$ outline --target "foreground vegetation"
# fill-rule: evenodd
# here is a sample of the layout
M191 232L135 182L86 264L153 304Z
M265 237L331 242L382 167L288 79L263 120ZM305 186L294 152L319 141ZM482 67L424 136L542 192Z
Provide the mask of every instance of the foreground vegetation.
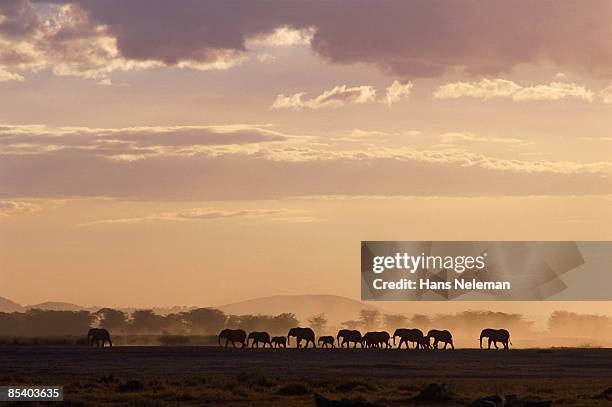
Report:
M5 346L0 346L0 385L63 385L67 405L197 405L314 406L316 394L323 400L361 400L359 404L343 404L355 407L422 405L437 405L466 406L480 398L496 394L516 396L524 407L567 406L599 406L612 404L612 349L557 349L490 351L477 349L431 352L399 350L325 350L321 349L253 350L238 350L196 346L180 347L120 347L95 349L84 346Z
M162 376L133 378L112 374L70 379L64 382L67 405L81 405L104 404L161 406L170 404L193 405L209 404L214 405L313 406L315 394L331 400L367 401L371 406L400 406L422 404L467 406L476 400L493 394L514 395L535 405L570 406L599 406L612 402L612 391L603 380L578 383L548 379L534 380L514 380L494 379L478 381L454 378L433 385L442 389L439 394L426 392L432 385L431 380L414 378L396 379L368 379L361 377L293 378L268 375L256 370L232 375L211 375L203 374L185 378ZM41 381L29 378L0 376L0 385L30 384L46 384Z

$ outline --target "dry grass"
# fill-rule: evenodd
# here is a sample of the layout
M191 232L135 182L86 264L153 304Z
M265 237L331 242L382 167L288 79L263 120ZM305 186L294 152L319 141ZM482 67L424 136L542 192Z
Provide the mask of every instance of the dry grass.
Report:
M611 351L602 349L498 352L474 351L439 352L381 351L364 352L315 350L307 351L292 349L285 351L230 350L226 351L213 348L148 348L96 350L60 347L0 347L0 385L16 384L23 385L63 385L68 405L127 405L155 406L178 405L271 406L314 406L314 393L334 400L359 398L379 405L394 406L415 405L414 398L431 383L446 384L448 398L436 405L464 406L479 398L494 394L515 394L521 399L532 401L549 401L554 406L599 406L612 403L612 391L604 392L612 386L612 372Z
M231 376L210 375L179 379L172 377L166 377L129 379L125 377L110 377L105 376L61 381L65 386L66 400L73 405L99 405L103 404L156 406L177 403L184 405L200 405L204 403L213 405L286 406L312 406L315 392L331 399L360 398L381 405L395 406L416 404L412 400L423 389L429 385L430 381L414 379L372 380L363 384L363 379L345 378L313 379L302 379L299 383L260 376L247 382ZM600 406L605 402L612 403L612 395L606 398L603 394L606 388L604 383L572 383L547 380L526 382L501 380L485 380L478 382L457 379L446 381L451 390L450 398L438 405L464 406L478 398L497 393L518 395L522 399L533 401L549 401L555 406ZM36 384L40 381L21 378L2 377L0 384Z

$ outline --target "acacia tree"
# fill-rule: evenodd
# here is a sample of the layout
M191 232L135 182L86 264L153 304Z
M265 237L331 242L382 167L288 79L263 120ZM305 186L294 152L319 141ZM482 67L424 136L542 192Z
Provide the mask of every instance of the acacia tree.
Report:
M283 313L278 315L274 316L270 322L271 324L269 328L271 333L275 333L286 334L288 330L294 327L299 325L299 321L296 319L295 314L291 313Z
M118 310L110 308L102 308L95 313L99 321L100 326L112 332L124 332L128 329L127 315L125 312Z
M431 319L429 316L422 314L415 314L410 320L411 324L422 329L424 329L428 328L431 324Z
M197 308L181 314L191 334L216 334L226 326L227 316L220 310L212 308Z
M311 328L316 332L324 332L328 321L323 313L315 315L314 315L310 318L307 321Z
M144 310L138 310L134 311L131 317L131 321L130 328L133 333L142 334L157 334L168 330L167 327L167 321L165 317L154 313L152 309L146 309Z
M357 320L349 320L341 323L341 326L346 329L352 330L356 330L360 327L361 323L361 321Z
M387 330L393 330L399 328L401 328L406 324L407 318L405 315L399 314L385 314L384 317L384 323Z
M378 310L374 310L362 309L360 312L360 319L361 323L365 330L371 330L378 326L380 321L380 313Z

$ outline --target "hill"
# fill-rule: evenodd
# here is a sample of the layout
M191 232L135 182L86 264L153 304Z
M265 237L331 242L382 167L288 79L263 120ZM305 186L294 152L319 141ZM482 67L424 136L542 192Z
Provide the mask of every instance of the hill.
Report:
M75 304L63 302L43 302L43 303L32 305L27 306L27 309L39 309L53 311L76 311L85 310L85 308Z
M258 298L220 306L216 307L227 314L239 315L250 314L262 314L275 315L289 312L294 313L299 320L304 323L309 318L314 315L324 313L330 325L339 325L342 321L355 320L359 318L359 312L364 309L371 310L376 310L385 313L389 313L389 311L367 303L336 295L277 295L274 296Z
M0 312L5 312L9 313L12 312L21 312L25 311L25 308L19 304L12 301L6 298L2 297L0 297Z

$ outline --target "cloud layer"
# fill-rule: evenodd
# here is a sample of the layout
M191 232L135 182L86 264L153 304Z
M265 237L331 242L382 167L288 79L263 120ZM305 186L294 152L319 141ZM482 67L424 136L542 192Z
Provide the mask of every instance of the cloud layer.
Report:
M238 125L228 126L169 126L133 127L113 129L102 129L75 127L49 128L45 126L22 126L0 125L0 154L21 155L28 155L48 153L78 153L115 159L133 160L162 155L186 155L193 154L208 146L226 146L285 141L289 137L262 126Z
M574 83L554 82L547 85L542 84L523 86L509 80L501 79L483 79L478 82L458 82L445 84L437 88L434 92L434 98L441 99L454 99L464 97L469 97L486 99L506 97L511 99L516 102L539 100L558 100L566 98L576 98L588 101L593 101L596 94L585 87Z
M9 0L0 4L0 67L5 70L51 68L56 74L86 76L104 80L110 71L162 65L189 67L197 69L223 69L240 63L251 48L258 46L278 46L309 45L316 54L328 61L342 64L365 63L402 77L437 76L449 72L489 75L505 72L520 64L552 64L567 72L578 72L612 78L612 5L608 0L535 2L528 0L509 1L497 0L459 0L451 2L440 0L370 0L355 2L330 1L326 2L249 0L227 2L183 0L180 4L161 1L125 0L53 0L41 2L34 0ZM58 6L49 11L49 2Z
M39 211L41 209L40 205L31 202L15 201L0 200L0 218L6 217L17 214L22 213L30 213Z
M241 217L268 217L272 215L280 215L287 211L272 209L248 209L231 211L212 208L193 208L161 213L139 217L107 219L90 222L82 225L89 226L109 224L123 224L138 223L161 222L184 222L208 220Z
M406 147L391 148L374 145L369 147L330 149L306 138L286 136L269 128L237 126L197 127L173 128L170 136L168 128L124 129L88 129L64 128L57 130L28 126L4 126L0 138L0 198L23 197L105 196L141 199L167 199L186 200L209 199L254 199L309 195L447 195L612 194L612 163L608 161L593 162L503 159L458 149L462 143L487 142L521 143L521 140L509 140L459 133L443 134L439 140L445 148L418 149Z

